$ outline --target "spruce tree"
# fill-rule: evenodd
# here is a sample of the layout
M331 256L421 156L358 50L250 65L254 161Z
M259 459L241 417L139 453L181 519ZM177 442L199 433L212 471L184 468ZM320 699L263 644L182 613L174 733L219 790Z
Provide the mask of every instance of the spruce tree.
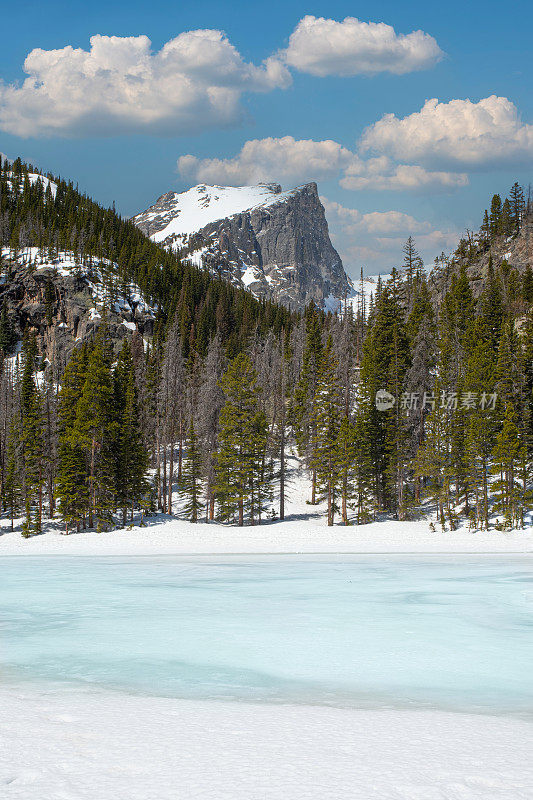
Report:
M495 512L503 514L503 527L510 529L517 525L523 525L523 507L520 496L520 487L518 481L519 467L524 455L515 413L512 404L507 404L502 427L497 436L495 445L492 453L494 461L493 471L496 477L494 486L495 492Z
M11 522L11 530L14 530L14 518L20 513L22 501L21 464L21 454L20 423L16 414L13 414L9 428L6 448L5 465L4 498L4 505L9 514Z
M499 194L496 194L492 197L489 221L491 239L493 239L501 233L501 222L502 202Z
M87 465L83 450L75 429L78 403L81 397L86 376L87 362L87 349L84 344L73 351L62 378L59 396L58 421L59 431L58 468L56 487L60 513L65 525L65 532L69 533L70 527L74 524L79 529L89 510L89 491Z
M479 316L472 327L472 345L469 350L464 385L463 403L467 406L466 433L466 448L469 486L475 501L475 518L478 526L487 529L489 525L489 481L491 456L497 425L496 412L486 404L482 403L482 397L492 392L494 368L494 353L491 338L491 325L489 316Z
M116 497L118 505L122 508L123 525L126 525L127 511L130 510L130 518L132 522L135 504L142 504L146 499L148 491L146 476L148 465L148 457L141 431L137 401L137 395L133 362L129 343L125 339L115 373L115 397L117 417L116 425L117 435L115 450L116 465L115 480Z
M510 193L510 198L511 220L514 232L519 233L522 224L522 220L525 214L526 206L523 189L516 181L511 188Z
M347 416L343 414L338 430L335 448L335 468L338 479L341 504L341 518L344 525L349 525L348 509L350 502L354 497L359 487L356 481L357 471L355 467L357 454L356 445L356 429Z
M192 522L197 522L200 514L204 506L202 499L203 487L202 483L204 474L202 456L193 422L191 419L187 439L187 455L183 470L180 490L185 499L184 511L188 518Z
M378 507L383 510L396 512L401 519L405 512L405 472L404 468L405 448L405 417L400 402L409 363L409 349L403 310L399 301L397 284L394 275L391 284L384 287L369 322L369 331L364 344L360 377L361 381L360 398L362 418L359 423L368 436L364 459L373 462L374 488ZM381 411L376 408L375 401L378 390L384 390L393 396L394 402L389 410Z
M39 394L35 382L35 362L37 355L37 348L35 335L26 335L23 346L24 365L20 390L21 425L21 436L23 461L25 519L23 525L23 535L27 537L41 532L42 512L42 482L43 460L42 418Z
M216 460L216 474L215 493L218 498L223 519L232 519L236 514L239 527L243 525L246 510L252 511L251 500L256 487L256 478L258 450L266 445L266 428L258 417L260 412L258 398L257 375L247 354L240 354L231 361L220 383L226 397L226 402L220 414L220 427ZM250 513L250 522L254 521Z
M114 497L114 477L115 471L114 454L117 429L113 407L114 394L111 370L105 355L104 331L100 328L88 359L86 376L81 395L76 408L76 418L72 433L72 441L82 449L85 459L88 478L89 500L88 522L91 528L96 523L98 530L106 529L110 526Z
M17 340L12 321L10 317L5 299L2 301L2 309L0 313L0 352L5 356L11 353Z
M342 411L342 392L337 376L338 365L333 355L333 346L331 337L329 337L320 361L317 379L317 383L312 412L312 421L314 433L312 445L311 465L317 476L318 485L327 498L327 517L328 525L333 525L336 506L336 494L339 478L338 468L340 455L338 438Z
M313 303L306 311L306 337L301 372L295 389L290 412L290 417L299 455L304 459L312 474L311 505L316 503L316 468L311 464L313 445L316 434L315 423L312 412L316 396L318 379L323 347L322 343L320 317Z

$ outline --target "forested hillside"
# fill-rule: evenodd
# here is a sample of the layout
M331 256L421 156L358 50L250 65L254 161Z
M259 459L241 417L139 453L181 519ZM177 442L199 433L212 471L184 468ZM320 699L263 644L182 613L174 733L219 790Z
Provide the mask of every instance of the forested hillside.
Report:
M325 314L311 305L300 317L181 263L127 222L83 196L71 185L16 163L3 165L1 175L2 285L1 346L3 351L0 443L2 508L27 536L41 532L46 517L61 517L66 531L123 525L140 510L246 525L285 514L289 454L297 453L301 469L309 475L310 505L326 500L327 523L360 524L384 515L406 520L431 510L444 530L466 521L473 529L522 527L531 506L533 379L532 271L525 261L514 267L500 255L502 245L519 253L532 220L532 209L521 199L509 217L502 201L478 236L465 237L452 257L440 259L429 277L410 238L403 263L371 298L338 314ZM47 329L58 327L71 286L62 285L63 297L49 289L66 254L76 270L97 269L106 288L97 295L93 325L73 340L65 368L43 361ZM154 317L152 332L138 317L117 336L113 315L130 282L137 285ZM46 269L33 303L44 312L36 315L11 289Z

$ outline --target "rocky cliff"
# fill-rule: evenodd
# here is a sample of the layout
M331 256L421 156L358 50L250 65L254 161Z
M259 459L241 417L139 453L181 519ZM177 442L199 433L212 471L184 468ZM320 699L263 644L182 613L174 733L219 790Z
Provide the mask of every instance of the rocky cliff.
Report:
M475 296L479 296L485 286L490 259L495 270L501 268L505 275L510 271L515 272L520 282L527 267L533 265L533 210L530 210L525 216L518 234L510 236L498 236L489 242L480 233L468 239L462 239L452 258L431 273L430 281L437 303L441 303L446 291L450 288L453 275L458 273L460 268L464 266Z
M311 300L324 307L333 298L341 298L353 291L338 254L331 243L324 210L314 182L284 192L278 184L261 184L249 187L224 187L200 185L182 193L170 192L161 196L152 207L133 218L137 226L155 241L181 251L183 256L199 266L203 266L236 284L246 286L256 297L265 297L300 310Z
M144 301L138 288L133 285L117 285L117 267L111 262L105 261L78 263L71 254L59 252L52 257L34 248L25 248L15 255L5 247L1 254L3 276L0 280L0 306L6 308L12 333L15 353L19 351L24 331L36 333L44 370L47 364L53 364L57 375L61 374L76 342L90 340L105 318L110 340L117 351L124 336L136 335L146 340L152 336L155 317L154 310Z

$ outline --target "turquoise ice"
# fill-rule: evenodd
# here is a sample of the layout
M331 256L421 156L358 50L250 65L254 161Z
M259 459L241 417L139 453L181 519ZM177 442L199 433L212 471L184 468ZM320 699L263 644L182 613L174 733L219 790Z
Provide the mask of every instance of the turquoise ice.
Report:
M102 687L164 696L368 706L407 705L508 713L533 711L533 559L527 556L412 556L156 557L5 557L0 559L0 667L4 682L30 682L44 685Z

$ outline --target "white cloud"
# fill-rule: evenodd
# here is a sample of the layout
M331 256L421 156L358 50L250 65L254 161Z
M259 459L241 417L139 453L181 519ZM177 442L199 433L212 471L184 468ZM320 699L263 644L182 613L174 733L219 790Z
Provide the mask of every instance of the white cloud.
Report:
M321 77L329 75L352 76L358 74L371 74L385 71L397 74L402 74L431 67L444 55L434 38L421 30L414 31L406 35L396 33L393 27L384 23L363 22L353 17L346 17L343 22L309 15L299 21L289 40L289 45L282 55L290 66L307 73Z
M290 136L279 138L269 138L247 141L235 157L227 159L200 159L190 155L181 156L177 161L178 173L194 182L237 185L267 181L292 182L297 183L337 176L342 169L346 168L353 158L353 153L333 140L316 141L310 140L297 140Z
M401 266L403 257L402 247L409 235L414 236L418 250L427 263L431 263L436 255L454 246L458 241L459 233L456 229L450 228L443 230L436 229L429 221L417 219L411 215L395 210L363 213L354 208L348 208L337 202L322 198L333 242L340 254L348 274L357 277L362 266L367 273L380 271L387 272L394 266Z
M403 212L393 210L384 212L374 212L362 213L356 209L344 207L340 203L320 197L326 211L328 218L341 224L344 230L354 231L358 230L374 234L388 234L408 231L412 234L431 230L432 225L428 222L420 222L410 215Z
M447 103L441 103L436 99L427 100L421 110L401 119L392 114L385 115L364 132L360 142L362 153L370 150L404 160L415 161L425 165L436 165L469 168L496 166L506 162L518 162L525 161L533 156L533 125L522 122L514 104L506 98L493 95L476 102L468 100L454 99Z
M421 191L430 189L434 191L446 191L468 184L468 177L464 174L429 171L417 165L396 164L385 156L363 160L356 154L333 140L297 140L290 136L278 138L268 138L247 141L236 156L226 159L211 158L201 159L189 154L180 157L177 162L178 173L193 183L240 185L262 181L277 181L281 183L294 183L340 177L340 184L344 189L361 190Z
M238 122L243 113L240 101L243 92L264 92L289 86L291 80L289 71L279 59L272 57L259 66L246 62L222 32L217 30L197 30L183 33L166 43L159 52L152 53L149 37L92 36L90 51L68 46L55 50L33 49L24 61L24 70L28 76L21 86L0 84L0 129L19 136L52 135L79 136L147 132L161 134L182 134L213 126L227 126Z
M381 191L422 191L426 190L439 191L448 191L468 184L468 176L464 173L459 173L440 171L430 171L418 165L408 164L396 164L386 157L382 156L365 160L355 156L348 166L339 184L344 188L350 190L361 190L365 189Z

